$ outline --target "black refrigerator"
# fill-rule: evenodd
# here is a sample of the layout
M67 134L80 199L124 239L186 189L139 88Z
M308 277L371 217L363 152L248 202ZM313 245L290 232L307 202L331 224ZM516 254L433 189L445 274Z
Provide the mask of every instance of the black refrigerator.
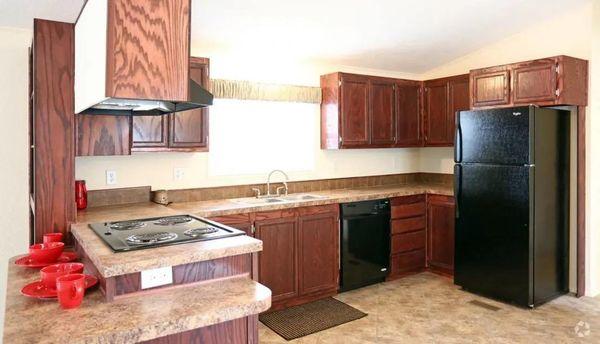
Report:
M563 110L526 106L512 108L471 111L463 111L457 114L456 123L454 184L456 201L455 244L455 283L467 291L525 307L534 307L568 292L569 185L569 112Z

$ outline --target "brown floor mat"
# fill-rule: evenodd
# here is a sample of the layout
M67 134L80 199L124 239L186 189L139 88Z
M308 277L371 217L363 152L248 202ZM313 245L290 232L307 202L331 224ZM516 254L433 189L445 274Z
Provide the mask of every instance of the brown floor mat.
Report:
M327 298L302 305L291 307L283 310L262 314L259 317L260 321L274 331L287 340L295 339L365 317L367 314L359 310L333 298Z

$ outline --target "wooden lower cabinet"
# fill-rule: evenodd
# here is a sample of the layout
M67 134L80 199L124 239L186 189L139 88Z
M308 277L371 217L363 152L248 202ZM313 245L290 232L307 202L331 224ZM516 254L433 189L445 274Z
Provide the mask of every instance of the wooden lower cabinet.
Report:
M453 275L454 265L454 238L455 216L455 202L453 197L438 195L427 195L427 256L428 267L432 270L446 274Z
M300 281L299 290L300 295L306 295L317 292L331 290L335 292L338 288L338 279L339 269L338 265L339 245L338 216L337 212L326 212L323 213L300 215L298 219L299 223L299 283Z
M212 220L245 231L247 234L263 241L263 249L258 255L258 281L272 290L272 310L308 302L336 294L339 286L339 205L328 205L297 208L277 211L230 215L210 218Z
M426 220L425 213L426 207L425 202L426 200L425 195L415 195L395 198L391 200L391 238L390 271L387 279L394 279L405 275L411 273L422 271L425 267L425 252L426 240L425 236Z
M263 241L263 250L259 254L259 269L258 278L259 282L267 286L272 292L272 303L274 303L298 296L298 247L297 243L298 233L298 222L295 216L275 218L267 218L263 220L256 220L255 225L256 230L255 237Z
M390 258L391 272L387 279L393 279L427 269L431 271L447 275L453 275L454 263L454 198L450 196L428 194L422 195L399 197L391 200L392 207L391 212L391 254Z
M253 315L247 317L236 319L213 325L162 337L147 341L141 342L144 344L178 344L182 343L195 344L218 344L222 343L237 344L258 344L258 315Z

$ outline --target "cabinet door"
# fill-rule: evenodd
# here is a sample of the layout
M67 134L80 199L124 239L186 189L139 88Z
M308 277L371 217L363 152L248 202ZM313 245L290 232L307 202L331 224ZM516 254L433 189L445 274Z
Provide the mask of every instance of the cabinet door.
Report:
M190 151L208 151L208 124L209 108L202 108L176 113L170 115L170 124L169 147L177 149L180 148ZM192 57L190 61L190 78L207 89L209 85L209 60L205 58L198 58Z
M499 105L505 105L510 103L509 86L509 71L505 69L490 69L492 70L483 69L470 72L472 95L472 108Z
M390 81L371 80L369 90L370 96L369 100L370 108L370 143L374 145L390 145L394 143L395 139L395 88L394 83Z
M448 125L447 142L450 146L454 144L456 113L465 110L469 110L470 106L469 97L469 75L467 74L451 79L448 83L448 105L449 109L448 116Z
M272 302L276 302L298 296L297 250L297 218L293 217L261 220L257 220L255 223L256 232L255 233L256 238L263 241L263 249L259 254L259 282L267 286L272 292Z
M130 155L130 144L131 118L127 116L97 115L83 115L79 114L75 115L77 127L76 128L77 135L76 144L76 156L99 156Z
M315 292L331 289L336 289L338 285L338 272L339 232L338 217L337 213L332 212L319 214L304 215L299 218L299 291L300 295L304 295Z
M134 116L132 119L132 151L141 151L164 150L168 149L168 135L169 115L163 116Z
M427 256L428 264L431 268L440 270L447 273L452 274L454 267L454 228L455 222L454 201L453 197L437 195L428 195L427 208Z
M421 89L420 85L406 85L396 84L396 138L395 143L397 147L412 147L422 145L421 126L421 115L420 111L421 101Z
M448 139L448 104L447 100L448 90L447 82L436 82L429 84L426 83L424 88L425 96L424 121L425 123L425 146L434 146L447 145Z
M554 101L556 97L557 84L556 59L544 59L516 65L512 70L512 90L513 102L516 104L528 104L546 101Z
M368 87L368 79L364 77L343 75L341 79L341 126L340 130L341 138L341 146L345 148L367 146L369 143L369 121L368 100L369 96Z

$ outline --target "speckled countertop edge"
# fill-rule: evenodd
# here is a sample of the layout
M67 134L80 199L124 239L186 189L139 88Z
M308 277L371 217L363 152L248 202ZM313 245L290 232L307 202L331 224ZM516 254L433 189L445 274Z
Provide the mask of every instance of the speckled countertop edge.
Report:
M131 343L148 340L207 326L259 313L271 307L271 290L247 277L238 277L175 288L148 296L134 296L107 303L99 289L88 290L81 307L71 310L61 310L56 301L37 300L20 295L20 290L24 285L39 279L39 270L27 269L14 265L16 257L9 260L4 330L4 343Z

